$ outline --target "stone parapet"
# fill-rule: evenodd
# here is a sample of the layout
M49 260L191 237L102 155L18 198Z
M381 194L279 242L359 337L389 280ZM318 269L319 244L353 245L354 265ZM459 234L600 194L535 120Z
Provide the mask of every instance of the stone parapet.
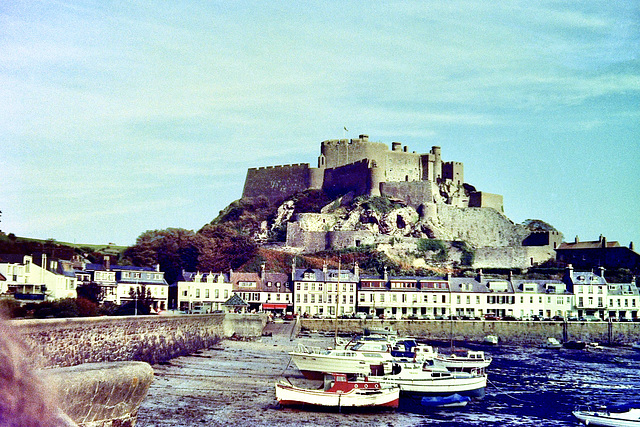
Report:
M70 367L50 369L45 371L58 392L59 406L64 413L80 427L107 427L116 426L129 427L135 425L139 408L146 397L149 388L154 378L153 368L148 364L143 362L114 362L110 363L91 363Z

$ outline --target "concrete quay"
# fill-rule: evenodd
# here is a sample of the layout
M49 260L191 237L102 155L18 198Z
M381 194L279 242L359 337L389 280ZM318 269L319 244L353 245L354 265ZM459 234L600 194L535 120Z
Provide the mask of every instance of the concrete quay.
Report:
M336 319L299 319L301 330L331 332L336 331L340 334L354 334L361 333L365 330L391 328L401 335L418 337L428 340L444 341L452 339L464 342L478 342L488 335L497 335L504 344L536 345L544 341L549 337L554 337L561 341L576 340L612 345L620 345L640 341L640 322L580 322L534 321L436 320L398 320L376 319L338 319L336 324Z

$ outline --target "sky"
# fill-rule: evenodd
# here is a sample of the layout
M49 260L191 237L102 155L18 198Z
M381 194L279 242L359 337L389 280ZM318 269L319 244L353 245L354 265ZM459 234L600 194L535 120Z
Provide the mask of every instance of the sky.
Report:
M316 166L321 141L368 134L374 142L399 141L420 154L441 145L443 160L464 162L465 181L482 191L504 195L505 214L517 224L529 218L545 220L564 234L566 240L597 240L601 234L626 246L631 241L640 246L640 1L410 1L178 1L12 1L0 5L0 230L20 236L79 243L131 245L143 231L173 227L197 230L241 196L247 168L300 162Z

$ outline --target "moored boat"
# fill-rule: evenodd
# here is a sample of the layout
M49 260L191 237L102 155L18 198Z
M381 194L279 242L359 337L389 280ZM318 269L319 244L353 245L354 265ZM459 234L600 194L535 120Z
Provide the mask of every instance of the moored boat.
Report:
M581 341L570 340L563 343L563 347L568 349L572 349L581 350L585 349L587 344L585 342Z
M427 361L422 363L413 362L395 363L391 373L380 376L368 376L370 380L378 382L384 385L395 385L400 387L401 392L409 394L434 395L442 396L456 393L471 397L484 397L487 380L487 375L483 373L452 372L438 366L434 366Z
M455 371L470 372L476 370L481 370L487 368L492 361L492 358L484 353L484 351L475 351L469 350L463 356L455 353L448 355L443 355L441 354L436 357L436 360L442 363L448 370Z
M495 335L486 335L483 340L483 344L492 345L497 345L499 341L499 338Z
M346 374L337 374L332 374L333 380L327 381L325 387L321 389L308 389L297 387L291 384L277 383L275 387L277 401L282 406L297 406L306 405L330 408L386 408L390 409L399 407L399 387L384 387L379 383L361 379L355 380L349 380Z
M640 405L636 404L629 404L619 406L603 408L595 410L577 410L572 412L576 418L586 425L601 426L624 427L640 426Z
M380 375L391 371L392 364L394 360L390 353L373 351L369 352L363 351L364 352L341 349L322 349L315 347L309 347L301 344L295 351L289 353L293 362L303 374L306 377L310 379L322 379L324 373L336 373L369 375L373 374Z
M556 338L552 337L548 337L547 340L540 345L540 348L551 349L558 349L562 347L562 345Z

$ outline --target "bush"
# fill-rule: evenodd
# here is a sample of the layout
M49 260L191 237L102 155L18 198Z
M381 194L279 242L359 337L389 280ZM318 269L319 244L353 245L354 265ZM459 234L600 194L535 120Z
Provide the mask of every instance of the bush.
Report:
M447 247L443 241L434 239L430 239L420 238L417 243L417 251L422 252L433 251L431 252L446 251Z

